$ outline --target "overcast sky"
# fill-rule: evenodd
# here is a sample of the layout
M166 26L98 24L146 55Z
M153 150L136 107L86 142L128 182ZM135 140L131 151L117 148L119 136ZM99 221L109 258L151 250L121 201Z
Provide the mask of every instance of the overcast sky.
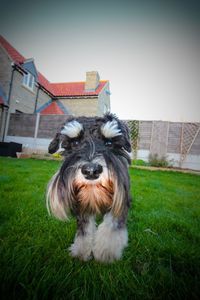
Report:
M200 121L200 20L199 1L135 1L119 0L83 1L28 1L20 0L14 1L0 0L0 33L23 55L27 58L33 57L37 68L50 82L61 82L84 81L86 71L98 70L101 78L110 80L111 100L111 110L121 118L140 119L156 119L178 121Z

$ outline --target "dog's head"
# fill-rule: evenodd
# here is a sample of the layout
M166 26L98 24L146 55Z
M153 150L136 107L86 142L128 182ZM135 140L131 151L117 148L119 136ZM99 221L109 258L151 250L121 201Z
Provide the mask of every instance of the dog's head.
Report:
M127 168L130 161L130 157L131 147L129 137L129 131L127 125L112 114L107 114L103 117L85 117L69 118L56 135L49 146L49 152L53 153L62 147L64 159L62 166L49 183L47 197L49 210L57 217L61 219L65 219L69 209L73 214L89 213L87 214L103 213L110 210L117 216L122 212L123 206L128 204L129 199L129 180Z

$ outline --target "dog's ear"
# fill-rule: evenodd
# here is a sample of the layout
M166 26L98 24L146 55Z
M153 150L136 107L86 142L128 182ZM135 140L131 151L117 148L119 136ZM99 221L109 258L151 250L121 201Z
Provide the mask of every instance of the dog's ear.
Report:
M123 145L124 149L130 153L131 151L131 147L130 138L129 129L127 125L124 121L118 119L118 118L115 114L109 113L108 113L104 115L104 120L112 122L114 120L116 121L123 137Z
M131 150L130 135L129 129L126 123L123 121L118 120L118 123L124 138L124 146L125 150L127 150L130 154Z
M56 133L55 137L54 138L49 145L48 150L49 153L52 154L56 152L59 148L60 142L60 138L61 134L60 133Z

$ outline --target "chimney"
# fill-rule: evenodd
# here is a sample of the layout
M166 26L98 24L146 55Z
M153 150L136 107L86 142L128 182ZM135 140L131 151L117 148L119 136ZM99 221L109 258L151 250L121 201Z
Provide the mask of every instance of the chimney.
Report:
M85 89L87 91L95 91L99 84L100 77L97 71L88 71L90 72L86 72L86 76Z

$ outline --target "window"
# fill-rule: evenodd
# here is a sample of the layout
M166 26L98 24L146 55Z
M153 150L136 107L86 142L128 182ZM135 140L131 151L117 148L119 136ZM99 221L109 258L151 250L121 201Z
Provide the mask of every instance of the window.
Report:
M35 80L34 76L30 73L26 73L28 74L24 74L23 81L23 85L27 87L33 91Z

